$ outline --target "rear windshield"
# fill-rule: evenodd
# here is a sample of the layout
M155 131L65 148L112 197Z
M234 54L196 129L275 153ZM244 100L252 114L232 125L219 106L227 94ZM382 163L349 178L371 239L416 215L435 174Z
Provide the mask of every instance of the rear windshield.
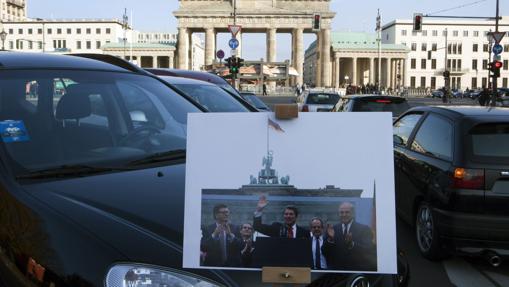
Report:
M509 159L509 123L484 123L473 127L468 134L471 139L472 151L474 158L486 161L494 161L498 162L502 161L507 162Z
M354 111L367 112L392 112L393 118L398 116L410 108L409 104L405 100L401 99L363 99L359 101L356 101L354 107Z
M340 98L338 94L317 93L312 93L314 94L309 94L306 101L306 104L317 104L330 105L334 105L338 102Z
M201 105L211 112L248 112L249 110L244 106L233 96L229 94L217 86L213 85L185 84L176 84L175 87L194 99Z

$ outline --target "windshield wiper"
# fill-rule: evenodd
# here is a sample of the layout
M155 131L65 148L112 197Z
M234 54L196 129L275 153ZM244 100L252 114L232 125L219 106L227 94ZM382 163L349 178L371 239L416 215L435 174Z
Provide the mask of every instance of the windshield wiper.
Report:
M121 171L132 170L128 168L116 167L103 167L84 165L77 165L63 165L56 167L51 168L32 171L26 174L20 175L15 178L20 179L41 179L46 178L65 177L82 176L100 173L117 171Z
M186 150L184 149L177 149L179 150L174 150L163 152L162 152L151 154L149 156L134 160L127 163L126 166L135 166L155 163L181 160L185 160L186 156Z

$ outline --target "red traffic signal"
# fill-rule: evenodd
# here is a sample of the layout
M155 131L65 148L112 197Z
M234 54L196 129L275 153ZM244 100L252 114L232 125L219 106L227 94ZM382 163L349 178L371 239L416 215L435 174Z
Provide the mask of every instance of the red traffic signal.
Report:
M313 18L313 22L312 29L314 31L319 31L321 27L321 15L319 14L314 14Z
M494 69L499 69L503 67L503 63L500 61L494 61L493 66Z
M415 15L414 13L413 26L413 31L417 32L421 32L422 30L422 26L423 14L417 13Z

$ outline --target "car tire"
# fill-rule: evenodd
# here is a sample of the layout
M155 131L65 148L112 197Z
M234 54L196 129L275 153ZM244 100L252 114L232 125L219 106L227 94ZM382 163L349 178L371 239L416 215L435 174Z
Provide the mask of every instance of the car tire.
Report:
M444 258L444 250L441 245L440 235L437 228L435 218L432 210L429 204L425 202L421 202L417 211L415 219L415 227L416 237L417 243L419 250L424 257L430 260L439 260Z

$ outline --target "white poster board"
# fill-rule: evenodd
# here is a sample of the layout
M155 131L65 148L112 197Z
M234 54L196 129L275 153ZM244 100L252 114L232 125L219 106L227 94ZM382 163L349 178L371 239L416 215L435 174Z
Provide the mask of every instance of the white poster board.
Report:
M275 120L273 113L189 113L187 149L183 268L260 270L263 266L288 266L311 267L314 272L367 272L391 274L397 273L392 121L391 113L300 113L299 118L290 120Z

